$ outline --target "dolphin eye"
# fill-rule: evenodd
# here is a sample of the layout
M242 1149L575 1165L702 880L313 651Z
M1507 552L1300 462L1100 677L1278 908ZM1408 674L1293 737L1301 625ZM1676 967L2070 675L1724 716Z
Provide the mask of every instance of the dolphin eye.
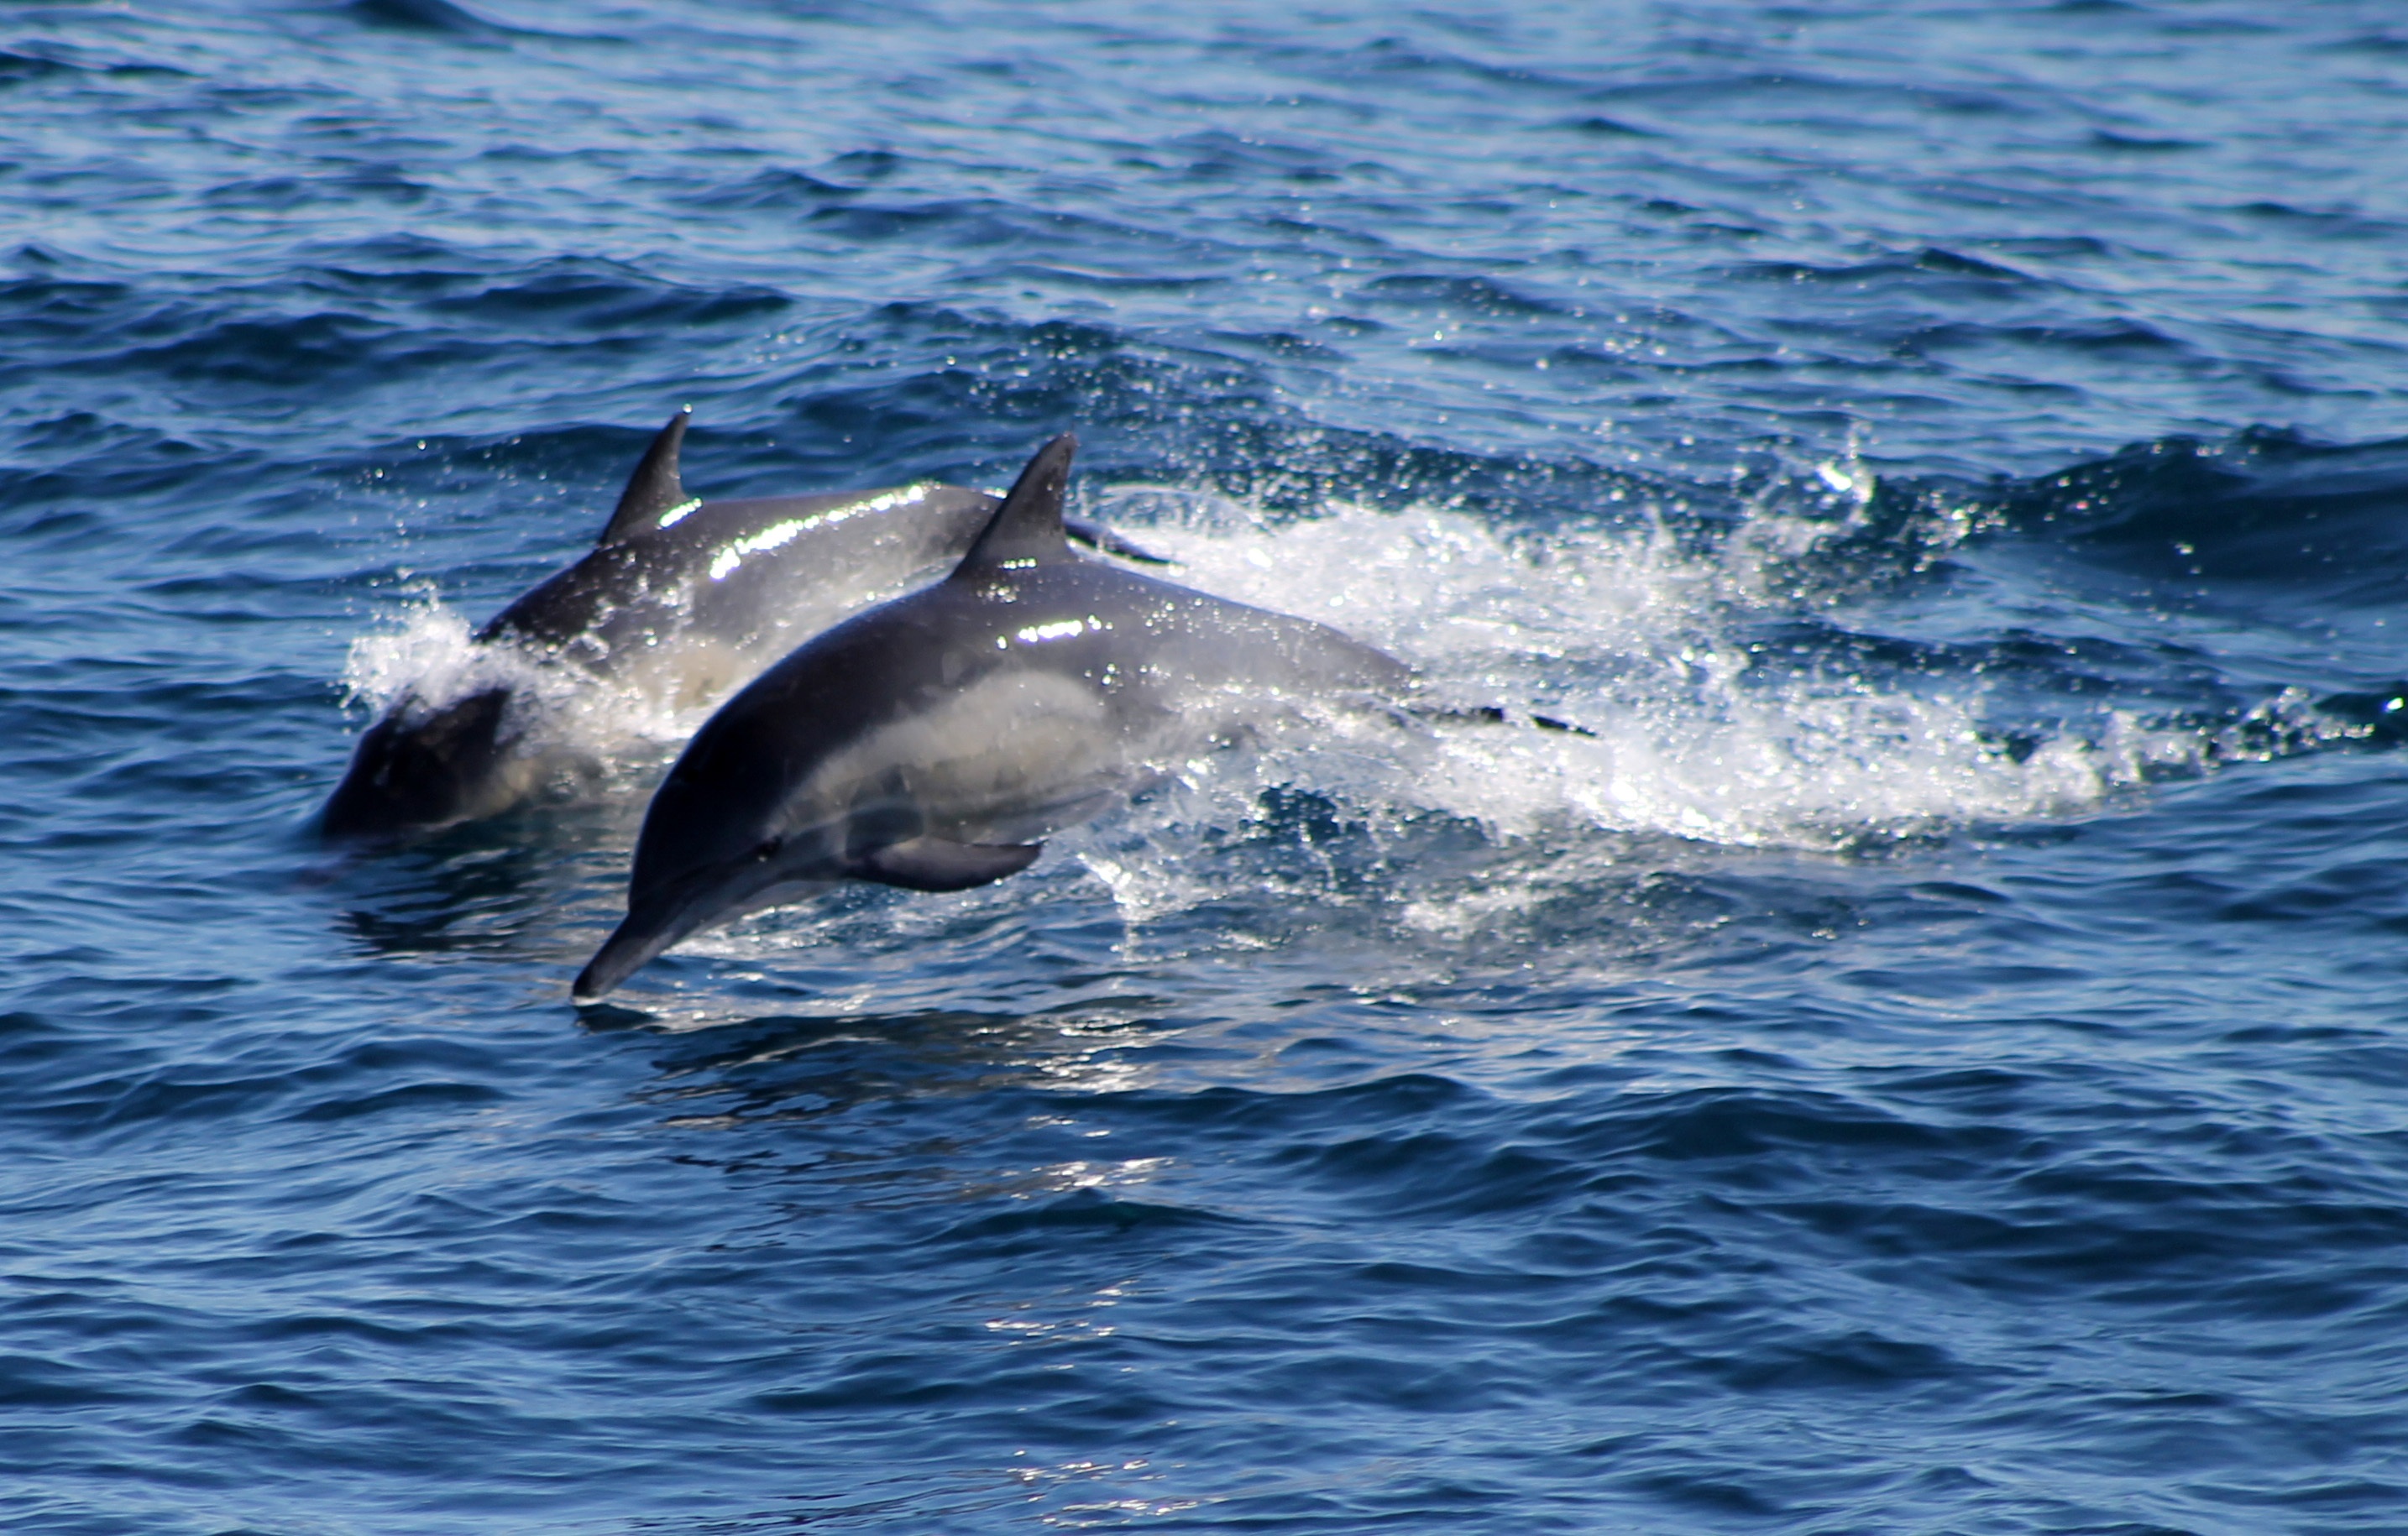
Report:
M757 845L752 852L752 857L757 861L767 861L775 857L781 849L783 841L782 837L771 837Z

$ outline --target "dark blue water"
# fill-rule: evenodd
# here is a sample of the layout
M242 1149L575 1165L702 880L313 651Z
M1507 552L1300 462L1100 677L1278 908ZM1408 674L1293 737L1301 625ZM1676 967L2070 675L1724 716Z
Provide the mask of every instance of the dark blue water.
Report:
M2361 1532L2408 1529L2408 16L2379 0L2016 4L1058 5L194 3L14 7L0 32L0 1520L40 1532L947 1531ZM708 936L581 1013L566 983L613 920L641 796L686 722L633 720L607 787L370 858L330 857L306 832L369 706L593 536L650 431L691 401L688 484L715 496L1008 476L1047 434L1085 437L1078 502L1179 556L1193 584L1333 621L1412 657L1442 690L1574 719L1593 734L1345 726L1273 736L1055 844L1030 875L952 897L861 888Z

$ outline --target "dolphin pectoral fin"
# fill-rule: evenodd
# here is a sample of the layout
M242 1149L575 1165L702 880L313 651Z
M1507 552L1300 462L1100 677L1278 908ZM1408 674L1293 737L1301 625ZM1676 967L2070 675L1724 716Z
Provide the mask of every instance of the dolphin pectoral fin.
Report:
M1421 704L1401 706L1397 714L1436 723L1516 724L1517 720L1501 705L1484 705L1469 707ZM1597 739L1598 732L1576 723L1546 715L1531 713L1526 716L1530 725L1541 731Z
M1177 562L1168 558L1157 555L1131 542L1115 533L1088 519L1065 518L1064 527L1067 536L1074 542L1085 545L1102 553L1143 564L1168 566Z
M598 547L612 545L654 531L674 519L695 502L683 491L680 470L680 449L692 413L689 405L674 415L656 436L634 470L610 519L596 541Z
M875 848L855 860L847 872L854 877L914 890L936 892L960 890L998 880L1027 868L1040 855L1042 845L970 845L924 835Z

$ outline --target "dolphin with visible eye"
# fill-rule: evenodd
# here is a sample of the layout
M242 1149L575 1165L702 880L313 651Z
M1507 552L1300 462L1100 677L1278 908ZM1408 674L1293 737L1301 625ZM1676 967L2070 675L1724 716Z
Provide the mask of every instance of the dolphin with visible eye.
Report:
M660 432L638 465L592 551L512 602L474 637L480 653L517 664L467 670L478 680L442 698L407 690L362 736L346 775L324 806L320 829L330 839L386 837L496 814L525 797L575 752L531 717L530 682L624 689L672 707L698 707L722 698L791 647L864 604L957 559L990 520L997 500L979 491L930 481L878 491L709 501L686 493L678 462L691 411L681 410ZM1080 523L1073 534L1111 554L1161 563L1096 527Z
M1066 434L1040 448L950 576L857 615L795 649L728 701L696 733L652 801L634 856L626 917L574 983L578 1000L596 1000L685 935L852 877L926 892L966 889L1027 868L1049 833L1090 818L1162 777L1198 747L1260 718L1271 696L1398 696L1413 680L1404 662L1320 623L1254 608L1076 556L1067 545L1062 499L1077 440Z

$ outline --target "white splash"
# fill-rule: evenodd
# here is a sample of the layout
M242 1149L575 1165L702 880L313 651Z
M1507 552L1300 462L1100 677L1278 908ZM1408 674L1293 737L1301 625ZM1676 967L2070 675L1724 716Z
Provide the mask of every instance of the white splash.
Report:
M1145 541L1181 562L1178 578L1207 590L1321 619L1405 656L1422 671L1433 697L1461 707L1502 706L1518 718L1514 727L1455 725L1412 732L1367 719L1326 721L1318 740L1277 745L1247 777L1308 785L1402 812L1436 811L1475 821L1504 840L1573 824L1732 845L1826 846L1867 832L1903 832L1940 823L2058 815L2092 805L2179 743L2151 741L2128 721L2115 743L2049 743L2017 761L1982 732L1979 697L1924 697L1870 677L1764 679L1764 660L1742 636L1746 621L1795 608L1789 589L1799 558L1854 523L1756 516L1703 555L1652 526L1516 540L1460 510L1386 514L1348 506L1313 519L1269 528L1224 505L1183 526L1146 529ZM1570 720L1590 735L1535 728L1532 714Z
M1655 520L1516 537L1459 508L1389 514L1349 505L1284 523L1192 493L1126 487L1105 498L1148 546L1178 562L1170 579L1239 601L1320 619L1407 659L1421 672L1429 702L1461 711L1503 708L1503 725L1336 708L1266 725L1244 749L1210 753L1125 812L1054 838L1058 857L1010 891L1100 882L1129 923L1142 926L1241 889L1285 889L1315 903L1353 901L1334 869L1323 879L1234 848L1264 827L1268 797L1297 789L1326 797L1395 873L1382 897L1434 934L1476 927L1592 884L1666 846L1840 850L1862 841L2086 813L2147 778L2241 752L2247 732L2299 730L2305 701L2281 701L2234 728L2169 728L2109 711L2090 729L2010 750L1987 729L1983 683L1834 671L1827 656L1784 675L1778 646L1756 637L1830 606L1812 592L1820 547L1861 531L1871 476L1850 464L1823 477L1848 490L1840 519L1791 517L1760 506L1713 540L1678 538ZM616 765L656 764L707 718L708 702L663 702L502 647L477 646L460 616L422 593L398 625L356 640L345 677L355 698L380 709L408 693L437 704L504 681L525 699L531 732ZM1485 852L1452 866L1426 857L1431 827L1469 824ZM1033 645L1085 627L1068 620L1020 633ZM787 915L777 926L800 937L820 926ZM951 911L999 891L919 904ZM732 933L703 942L753 946L755 935ZM1962 538L1944 518L1927 539Z
M408 605L351 642L342 679L349 704L377 717L398 705L408 711L434 710L490 689L504 688L509 695L507 731L527 754L576 757L597 766L657 760L665 744L681 743L707 716L709 710L654 697L637 688L610 686L574 665L541 658L511 644L479 644L466 617L441 601L430 585L413 589Z

